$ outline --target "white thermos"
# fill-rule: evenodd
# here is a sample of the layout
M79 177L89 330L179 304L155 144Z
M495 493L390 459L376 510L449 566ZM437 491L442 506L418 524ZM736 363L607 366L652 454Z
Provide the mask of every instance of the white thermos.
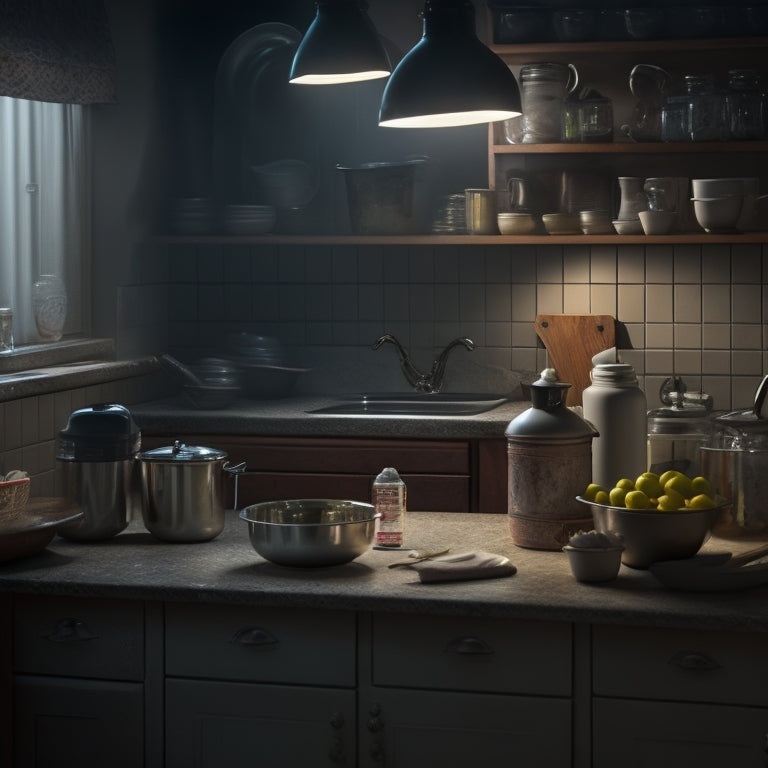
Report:
M591 385L582 392L583 415L596 429L599 434L592 442L592 481L609 490L622 478L634 480L647 469L647 399L639 386L635 370L629 363L598 363L591 370Z

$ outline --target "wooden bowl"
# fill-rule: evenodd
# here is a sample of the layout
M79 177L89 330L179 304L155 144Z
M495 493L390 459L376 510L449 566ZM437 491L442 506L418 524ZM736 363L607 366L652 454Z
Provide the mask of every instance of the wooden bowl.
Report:
M24 514L29 500L31 483L29 477L0 482L0 530L15 526Z

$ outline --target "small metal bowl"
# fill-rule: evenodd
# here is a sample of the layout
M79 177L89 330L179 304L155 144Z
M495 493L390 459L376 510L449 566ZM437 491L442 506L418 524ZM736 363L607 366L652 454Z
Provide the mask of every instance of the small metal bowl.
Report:
M377 516L373 505L354 501L326 499L296 499L264 502L246 507L240 512L240 518L248 523L250 541L256 552L271 562L287 566L310 567L337 565L350 562L365 552L372 544Z
M630 567L644 569L658 561L684 559L695 555L709 537L720 510L727 502L723 502L709 509L696 510L690 509L674 511L636 510L594 503L578 496L577 500L591 508L595 530L602 532L613 532L621 535L624 546L621 562Z

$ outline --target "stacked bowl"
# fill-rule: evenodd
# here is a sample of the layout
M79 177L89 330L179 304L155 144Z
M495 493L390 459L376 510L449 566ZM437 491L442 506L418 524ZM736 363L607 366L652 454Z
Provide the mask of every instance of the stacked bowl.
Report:
M697 222L707 233L729 233L740 231L749 224L747 220L752 218L756 197L756 190L759 183L758 178L740 177L729 177L725 178L712 178L692 179L693 205ZM746 202L748 210L744 211Z
M233 235L255 235L268 233L272 231L275 225L276 217L276 210L274 206L268 205L231 204L225 207L223 224L226 232Z

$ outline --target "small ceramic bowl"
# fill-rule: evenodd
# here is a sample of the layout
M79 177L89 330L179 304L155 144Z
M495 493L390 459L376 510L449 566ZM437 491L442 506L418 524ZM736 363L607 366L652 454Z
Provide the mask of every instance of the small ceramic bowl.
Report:
M529 234L535 231L537 225L534 216L529 213L505 213L497 214L497 222L499 230L502 235L520 235Z
M620 569L623 547L618 545L607 548L584 548L567 545L562 548L567 554L572 572L577 581L587 583L606 582L614 580L618 575Z
M639 235L644 233L641 221L639 219L627 219L613 220L612 223L615 230L619 235Z
M573 214L559 213L542 214L542 220L548 234L553 235L576 234L582 234L580 226L579 216Z
M669 233L673 228L677 220L677 212L650 210L645 211L640 211L638 215L642 225L643 230L646 235L663 235Z
M581 231L586 235L611 234L616 234L609 215L600 211L591 211L585 210L580 212L579 218Z

